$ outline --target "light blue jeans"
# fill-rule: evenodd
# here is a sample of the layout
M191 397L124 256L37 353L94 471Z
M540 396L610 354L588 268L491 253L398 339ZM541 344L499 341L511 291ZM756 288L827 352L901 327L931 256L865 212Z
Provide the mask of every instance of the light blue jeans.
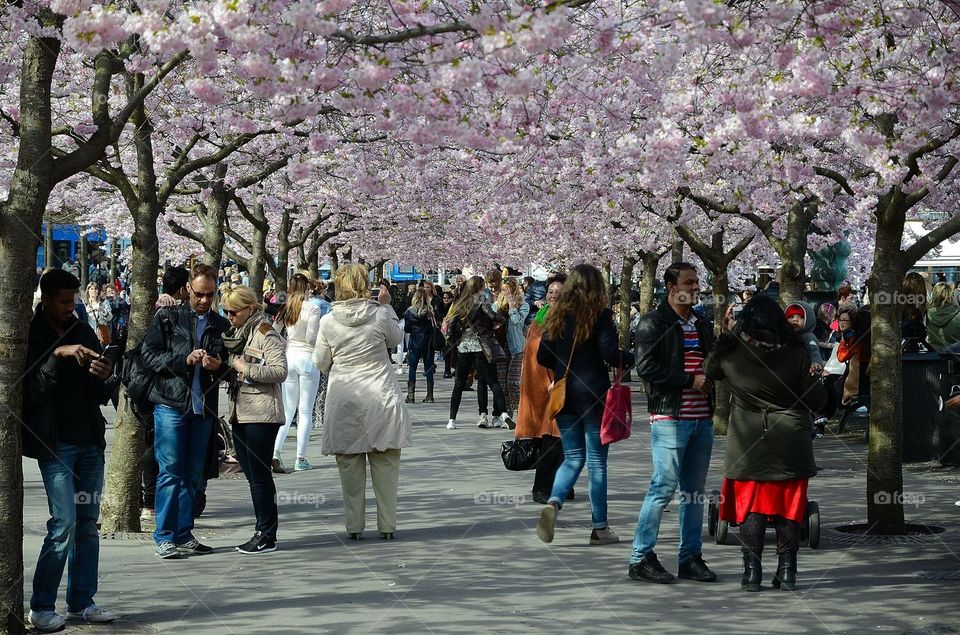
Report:
M50 518L47 522L47 533L42 546L33 578L33 593L30 601L31 611L54 611L64 568L68 569L66 599L68 611L81 611L93 604L98 585L99 535L96 523L98 519L104 472L104 453L97 446L79 446L57 443L55 459L38 462L48 501Z
M702 549L702 532L705 483L713 446L713 426L712 419L660 421L651 424L651 440L653 460L653 476L640 512L633 542L631 563L640 562L647 553L654 551L664 510L673 498L679 485L681 493L679 506L680 540L678 553L680 564L700 554Z
M567 494L574 486L585 464L588 468L589 480L589 492L591 507L593 529L607 528L607 460L609 446L601 443L600 438L601 414L593 416L576 416L562 415L557 417L557 422L561 435L564 459L556 474L549 500L561 508Z

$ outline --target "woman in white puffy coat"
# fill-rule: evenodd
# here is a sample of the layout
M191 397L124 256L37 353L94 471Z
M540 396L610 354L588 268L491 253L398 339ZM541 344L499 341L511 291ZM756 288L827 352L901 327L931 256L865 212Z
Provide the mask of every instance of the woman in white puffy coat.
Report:
M360 539L365 523L366 465L369 461L377 508L377 524L381 539L392 539L396 526L396 503L401 448L410 446L411 424L387 351L401 342L403 331L387 296L371 301L366 267L354 264L339 268L334 279L336 300L330 313L321 318L314 358L315 363L329 378L321 452L325 455L334 454L339 469L345 507L345 526L350 539Z

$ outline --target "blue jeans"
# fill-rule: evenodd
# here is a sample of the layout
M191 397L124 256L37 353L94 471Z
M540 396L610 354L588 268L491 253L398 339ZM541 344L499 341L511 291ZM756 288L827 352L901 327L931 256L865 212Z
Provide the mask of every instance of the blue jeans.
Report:
M65 565L68 569L66 599L68 611L81 611L93 604L98 584L99 537L97 525L104 474L104 453L97 446L79 446L57 443L55 459L39 462L51 518L47 521L47 533L42 546L33 578L33 592L30 603L31 610L38 611L54 610Z
M702 534L704 490L713 444L713 428L712 419L662 421L651 423L651 440L653 459L653 476L640 512L633 542L631 563L640 562L646 554L654 550L664 510L680 486L679 521L680 525L679 562L683 563L702 552Z
M564 459L555 476L549 501L557 504L561 509L567 494L574 486L585 464L588 466L589 488L593 529L607 528L607 460L609 446L600 442L600 426L602 414L591 415L578 416L562 415L557 417L557 422L561 435Z
M408 382L415 382L419 362L423 360L424 368L424 372L428 383L433 382L434 375L437 365L430 350L418 352L408 348Z
M181 545L191 540L194 525L193 510L194 497L200 485L213 423L212 417L182 412L164 405L157 405L155 411L155 451L159 470L158 474L155 500L156 528L153 537L156 543L173 542Z

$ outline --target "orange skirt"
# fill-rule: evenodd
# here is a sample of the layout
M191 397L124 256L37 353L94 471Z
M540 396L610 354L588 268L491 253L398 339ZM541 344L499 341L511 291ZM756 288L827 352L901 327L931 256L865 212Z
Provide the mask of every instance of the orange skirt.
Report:
M724 479L722 487L719 515L720 519L730 522L743 523L748 513L756 513L768 516L780 516L802 524L805 519L808 483L809 479L801 478L781 481L753 481Z

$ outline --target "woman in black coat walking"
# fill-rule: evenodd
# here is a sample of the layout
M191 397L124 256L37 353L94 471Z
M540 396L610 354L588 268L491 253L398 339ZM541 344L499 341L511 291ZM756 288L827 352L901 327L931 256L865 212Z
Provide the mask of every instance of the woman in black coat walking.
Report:
M777 536L778 568L772 582L774 587L791 591L795 588L800 524L805 519L808 480L817 472L813 453L811 412L822 411L827 395L817 376L811 374L809 357L801 340L789 329L783 311L774 299L756 295L744 308L733 331L721 335L704 366L706 376L714 382L726 380L732 396L727 440L725 477L721 499L720 519L739 523L744 557L743 589L759 592L761 581L761 561L767 518L772 516Z

